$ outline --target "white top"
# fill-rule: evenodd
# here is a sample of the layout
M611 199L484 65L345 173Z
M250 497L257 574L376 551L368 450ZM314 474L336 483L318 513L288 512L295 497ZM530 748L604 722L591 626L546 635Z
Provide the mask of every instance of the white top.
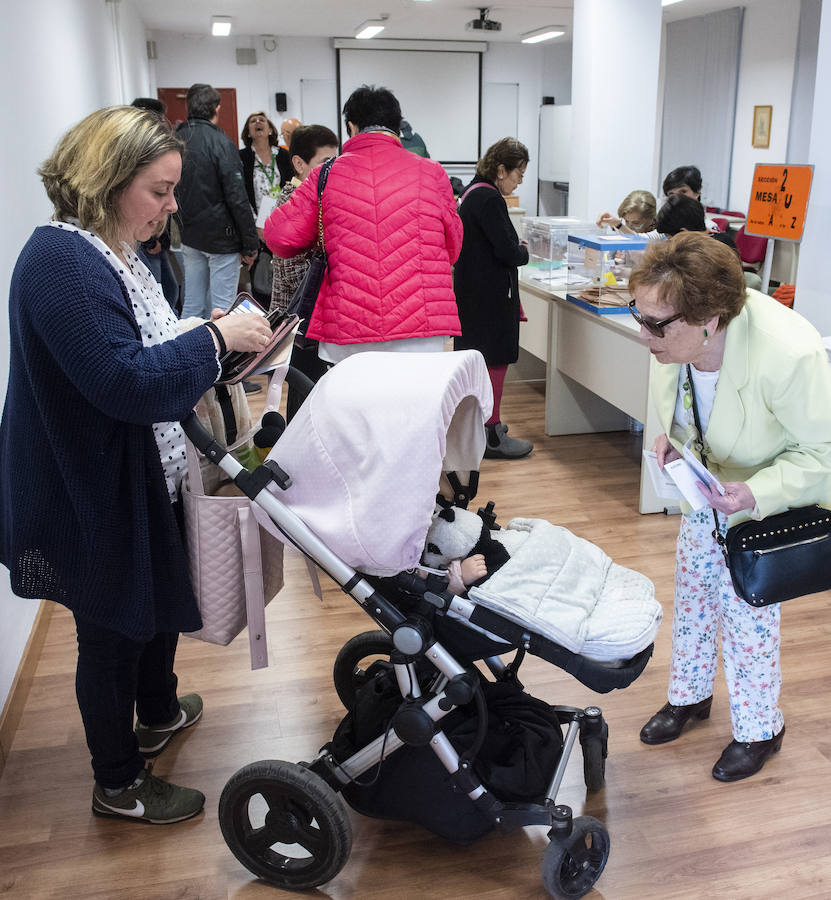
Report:
M280 175L277 165L277 148L272 148L271 166L263 164L252 145L254 154L253 187L257 210L253 210L255 217L263 198L268 197L273 198L275 193L279 193L280 183Z
M432 336L428 337L416 337L379 342L368 342L352 344L340 344L320 342L318 353L320 359L335 364L355 354L370 351L393 352L424 352L431 353L442 352L448 337L444 336Z
M699 416L703 433L702 438L706 433L712 411L720 370L712 371L699 371L691 363L689 367L692 376ZM683 430L687 431L690 435L694 435L696 430L692 405L692 393L687 382L687 366L683 365L679 368L678 391L674 417L674 421Z
M131 300L133 312L140 330L143 346L152 346L177 337L179 333L178 321L154 277L129 245L122 243L122 252L127 263L126 267L107 244L93 232L82 229L79 221L61 222L50 221L50 225L64 230L77 232L102 254L124 283ZM186 470L185 436L178 422L161 422L152 425L171 501L176 501L178 487Z

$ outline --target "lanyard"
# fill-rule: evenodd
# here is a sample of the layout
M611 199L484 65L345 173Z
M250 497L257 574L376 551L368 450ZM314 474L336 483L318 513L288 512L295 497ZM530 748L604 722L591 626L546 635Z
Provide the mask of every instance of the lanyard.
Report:
M269 185L269 192L273 191L275 178L275 165L276 161L274 155L272 154L270 167L267 168L255 154L255 158L256 164L266 177Z

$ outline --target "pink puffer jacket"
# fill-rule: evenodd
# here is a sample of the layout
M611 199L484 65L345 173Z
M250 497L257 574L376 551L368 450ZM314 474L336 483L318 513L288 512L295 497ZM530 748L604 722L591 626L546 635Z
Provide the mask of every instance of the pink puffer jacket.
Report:
M449 180L439 163L416 156L403 148L393 135L382 132L366 132L348 140L330 172L323 194L323 227L329 266L307 332L309 337L331 343L346 344L461 334L450 268L461 250L462 228ZM291 257L313 245L317 236L317 167L295 191L289 201L274 210L264 227L265 244L278 256Z

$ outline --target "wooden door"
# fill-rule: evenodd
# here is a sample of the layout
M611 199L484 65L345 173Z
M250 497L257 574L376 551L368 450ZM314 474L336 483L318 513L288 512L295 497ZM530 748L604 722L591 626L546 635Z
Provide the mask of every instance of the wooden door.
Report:
M217 124L224 133L231 139L235 147L240 145L240 129L238 125L237 114L236 92L235 88L217 88L221 98ZM167 117L174 126L187 118L187 108L186 104L187 88L157 88L158 97L165 105Z

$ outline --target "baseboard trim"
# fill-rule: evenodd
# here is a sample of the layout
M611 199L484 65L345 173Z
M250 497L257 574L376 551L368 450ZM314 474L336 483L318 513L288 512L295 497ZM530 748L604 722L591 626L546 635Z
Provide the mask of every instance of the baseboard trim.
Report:
M13 739L25 706L45 641L54 606L51 602L43 600L37 613L19 665L13 681L10 692L0 717L0 777L3 771Z

